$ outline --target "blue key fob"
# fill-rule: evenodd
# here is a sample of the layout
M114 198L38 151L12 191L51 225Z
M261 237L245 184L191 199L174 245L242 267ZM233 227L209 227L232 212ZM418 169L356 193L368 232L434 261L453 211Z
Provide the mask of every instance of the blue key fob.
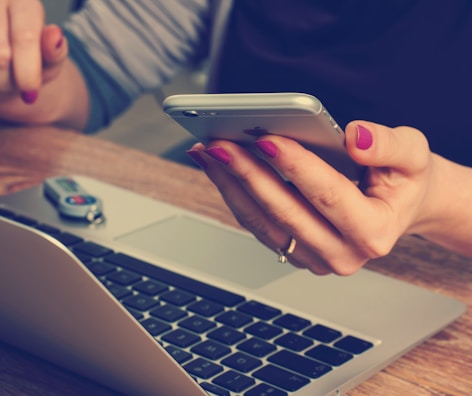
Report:
M53 202L60 214L66 217L80 220L84 220L90 223L99 223L104 221L103 210L103 206L101 201L98 197L91 195L73 179L69 177L55 177L46 179L43 184L45 195Z

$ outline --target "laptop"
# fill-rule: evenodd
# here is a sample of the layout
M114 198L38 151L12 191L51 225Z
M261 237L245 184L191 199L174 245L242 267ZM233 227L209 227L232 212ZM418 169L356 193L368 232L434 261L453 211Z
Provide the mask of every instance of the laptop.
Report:
M365 269L348 278L332 275L319 277L277 262L277 255L263 246L249 234L180 208L86 177L73 176L88 192L102 199L106 221L101 224L90 224L61 217L40 186L0 198L0 324L0 339L125 394L136 396L175 395L340 395L351 389L459 317L465 310L465 304Z

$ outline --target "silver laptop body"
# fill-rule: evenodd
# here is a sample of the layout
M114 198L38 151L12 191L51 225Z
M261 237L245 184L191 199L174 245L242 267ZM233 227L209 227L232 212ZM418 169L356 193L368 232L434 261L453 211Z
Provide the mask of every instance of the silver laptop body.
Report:
M371 345L369 349L327 372L295 390L279 389L289 395L339 395L354 387L459 317L465 311L465 305L446 297L365 269L349 277L327 276L319 277L277 262L277 256L247 234L200 215L92 179L76 176L76 180L89 191L103 199L106 221L99 225L90 225L61 218L49 200L45 197L41 186L0 198L0 208L79 236L84 239L203 283L280 310L362 340ZM175 395L207 395L199 383L214 385L213 378L201 378L189 369L191 363L179 364L166 348L168 344L159 337L154 338L141 324L112 294L102 279L98 278L67 248L50 235L11 219L0 217L0 339L44 358L123 393L136 396ZM196 359L202 358L190 347L182 347ZM295 382L303 375L294 371L290 381ZM259 359L264 365L271 361L269 355ZM247 378L262 367L243 373ZM233 353L239 350L235 343L229 347ZM254 386L265 381L255 378ZM309 349L321 343L314 340ZM306 357L304 349L298 355ZM276 351L283 349L276 344Z

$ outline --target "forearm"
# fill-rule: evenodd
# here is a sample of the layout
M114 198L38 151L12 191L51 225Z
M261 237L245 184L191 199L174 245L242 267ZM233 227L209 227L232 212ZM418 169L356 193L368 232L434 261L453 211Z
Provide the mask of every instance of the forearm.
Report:
M426 205L427 213L422 221L415 227L414 231L429 240L459 253L472 257L472 169L449 161L437 155L433 155L433 178Z

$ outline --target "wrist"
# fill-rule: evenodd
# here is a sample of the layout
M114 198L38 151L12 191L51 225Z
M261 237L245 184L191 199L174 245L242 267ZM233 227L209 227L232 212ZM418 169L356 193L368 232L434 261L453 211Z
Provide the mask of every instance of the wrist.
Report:
M408 229L408 233L420 235L424 238L448 248L472 256L472 248L468 239L472 231L472 207L471 203L472 193L472 169L450 161L436 154L432 154L429 175L428 184L419 215L413 225Z

